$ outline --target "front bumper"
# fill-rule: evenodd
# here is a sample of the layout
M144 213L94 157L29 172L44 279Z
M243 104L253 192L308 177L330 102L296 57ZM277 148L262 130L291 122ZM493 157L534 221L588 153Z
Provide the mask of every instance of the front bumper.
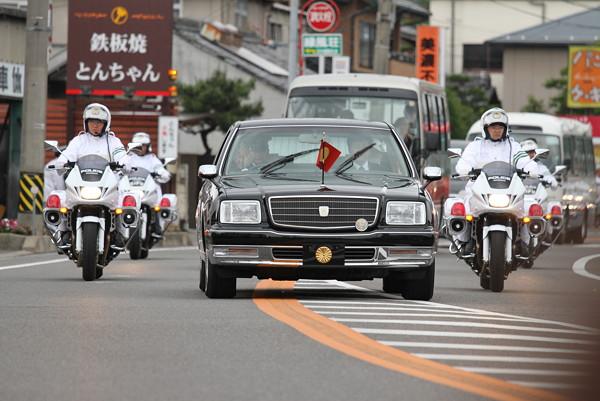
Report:
M286 268L327 271L335 272L347 268L354 270L374 270L369 275L382 276L388 273L375 274L375 270L389 269L398 270L411 270L432 264L437 250L437 233L430 228L400 230L392 228L379 229L375 231L360 233L341 233L285 232L269 229L232 229L214 227L203 234L206 242L207 257L211 263L219 266L226 270L230 268L252 269L273 268ZM333 251L333 259L328 263L320 263L315 260L314 255L315 249L325 245Z

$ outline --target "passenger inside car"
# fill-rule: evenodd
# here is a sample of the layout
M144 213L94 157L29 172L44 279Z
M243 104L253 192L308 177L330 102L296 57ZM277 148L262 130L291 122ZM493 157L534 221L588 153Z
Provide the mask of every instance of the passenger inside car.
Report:
M246 171L255 171L260 169L261 167L274 160L274 156L269 153L269 142L267 137L255 136L236 153L234 163L238 170L243 172Z

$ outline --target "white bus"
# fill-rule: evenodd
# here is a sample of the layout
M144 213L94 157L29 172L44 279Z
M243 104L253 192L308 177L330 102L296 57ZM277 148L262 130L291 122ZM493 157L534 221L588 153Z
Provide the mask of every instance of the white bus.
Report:
M550 150L548 158L543 161L552 173L557 165L566 165L568 169L562 180L562 184L553 195L562 199L565 221L565 227L561 235L561 240L582 243L587 236L588 227L594 224L600 211L597 206L597 191L595 179L595 165L591 125L582 123L576 120L537 113L508 113L511 137L519 142L529 138L535 138L540 148L546 148ZM481 135L481 124L478 120L470 127L466 139L470 141Z
M450 138L450 129L448 108L444 89L441 86L414 78L390 75L362 74L323 74L297 77L290 85L284 115L290 118L346 118L370 121L383 121L391 125L405 142L420 172L427 166L439 166L445 173L443 179L431 184L428 189L436 205L441 206L448 195L448 174L449 163L446 152Z

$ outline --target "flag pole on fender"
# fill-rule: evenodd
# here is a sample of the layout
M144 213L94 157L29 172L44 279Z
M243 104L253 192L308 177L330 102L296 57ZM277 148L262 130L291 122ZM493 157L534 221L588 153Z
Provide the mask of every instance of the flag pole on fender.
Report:
M320 146L316 163L316 166L322 170L321 179L321 188L325 187L324 180L324 174L329 171L336 161L341 154L339 150L330 144L326 140L326 134L324 131Z

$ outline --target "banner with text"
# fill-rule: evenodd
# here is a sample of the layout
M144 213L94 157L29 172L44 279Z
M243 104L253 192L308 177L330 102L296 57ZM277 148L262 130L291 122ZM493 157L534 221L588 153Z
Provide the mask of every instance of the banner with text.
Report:
M435 83L440 83L441 74L440 71L442 61L440 51L441 47L440 40L440 31L438 27L421 25L417 27L416 54L416 77L423 80Z
M168 89L171 84L168 74L172 61L172 0L151 1L141 0L69 0L67 87L67 94L117 95L122 94L144 96L170 95Z
M570 46L569 51L567 106L570 108L596 108L600 107L600 47L588 46Z

